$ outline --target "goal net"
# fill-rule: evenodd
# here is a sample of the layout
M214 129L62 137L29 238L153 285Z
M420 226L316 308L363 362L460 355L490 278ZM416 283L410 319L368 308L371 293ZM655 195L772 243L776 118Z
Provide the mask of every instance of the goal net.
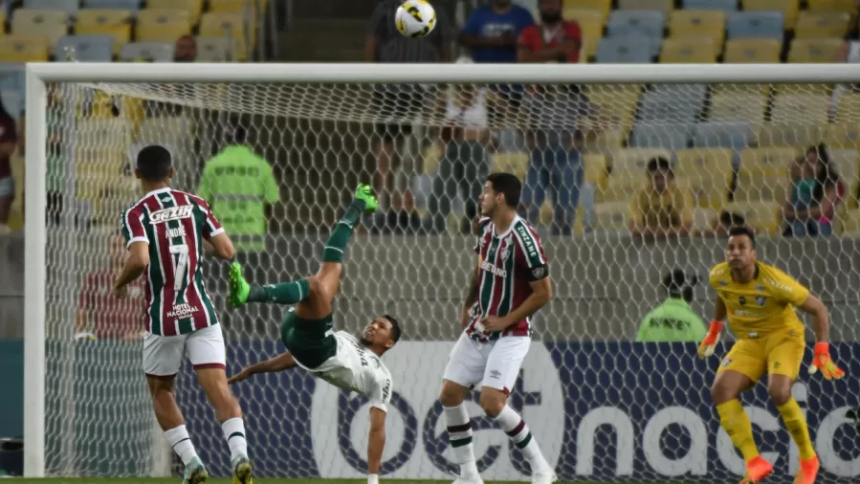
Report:
M475 263L473 227L477 200L488 172L513 172L525 182L521 212L541 233L551 269L555 297L536 316L533 343L509 402L523 417L563 482L713 481L739 478L744 461L720 426L708 391L721 359L697 360L698 332L670 319L652 323L685 334L686 342L636 343L642 317L669 297L663 276L679 269L687 275L670 292L691 295L691 310L708 322L715 294L708 284L709 269L724 258L726 228L741 222L757 229L759 258L787 271L819 296L830 308L832 353L849 376L833 384L808 376L809 349L793 392L807 417L826 483L860 477L860 440L844 413L860 399L860 347L857 342L860 214L857 207L860 94L845 80L860 78L857 66L840 66L810 82L804 66L696 66L514 66L501 69L466 66L419 66L399 73L384 66L244 66L246 82L228 72L233 67L161 65L134 65L128 73L100 79L99 67L81 64L51 75L52 65L36 66L46 89L29 94L28 107L46 109L28 128L31 139L28 156L28 261L38 261L40 244L45 243L44 266L28 284L28 443L28 472L52 475L165 475L177 469L155 421L141 367L140 313L144 302L137 288L120 304L109 297L114 272L124 253L117 229L120 212L141 196L131 161L140 147L153 143L167 146L175 156L174 188L198 192L209 159L238 143L269 162L278 188L277 201L242 181L241 168L213 170L206 189L213 207L241 249L239 257L253 283L288 281L316 272L325 238L359 182L372 182L383 199L380 214L366 218L350 242L335 315L336 327L355 332L377 314L391 313L403 323L404 340L384 358L395 380L381 473L392 478L446 479L454 469L438 395L449 351L460 332L458 317L462 294ZM367 402L294 370L255 377L232 388L245 411L250 450L258 475L276 477L363 477L366 468ZM228 373L281 352L278 327L286 307L227 308L223 263L206 261L206 286L216 303L228 345ZM188 366L179 375L175 392L198 452L215 475L228 475L228 450L215 417ZM775 464L778 479L787 480L798 470L798 453L762 383L743 396L761 452ZM527 463L492 420L482 416L476 393L467 403L475 424L475 453L485 480L521 480L529 476ZM269 206L266 232L254 231L254 220L265 201ZM732 337L716 352L725 355ZM751 312L763 302L747 301Z

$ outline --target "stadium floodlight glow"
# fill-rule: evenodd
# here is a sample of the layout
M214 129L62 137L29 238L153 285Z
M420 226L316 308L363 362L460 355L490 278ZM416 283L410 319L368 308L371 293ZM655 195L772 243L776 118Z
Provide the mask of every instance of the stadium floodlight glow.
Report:
M839 86L860 80L859 64L808 65L802 64L483 65L475 64L172 64L33 63L26 66L25 387L24 405L25 475L164 475L170 472L170 455L155 424L142 372L139 342L107 338L91 343L75 340L77 312L87 274L106 263L105 236L117 230L120 211L135 198L135 182L129 176L129 157L141 143L164 143L178 155L176 187L193 192L204 161L222 145L240 116L256 134L257 149L290 173L289 186L283 187L290 229L268 236L277 250L255 264L262 274L288 281L317 257L294 249L328 229L340 207L339 194L317 180L359 179L379 137L371 131L378 123L414 123L426 149L438 130L450 123L435 103L436 85L461 84L485 87L496 84L580 84L599 115L568 129L593 129L595 133L583 158L587 173L599 173L612 161L612 178L603 186L593 187L593 226L585 227L578 216L575 240L549 237L546 241L556 297L540 314L537 331L547 341L633 339L638 320L659 299L655 279L669 269L640 254L636 264L653 272L639 278L625 272L629 257L602 260L601 251L630 249L625 220L634 183L644 181L643 157L661 155L680 160L698 156L698 169L675 164L678 179L693 189L697 211L707 218L718 210L710 195L724 193L727 168L751 160L741 171L734 206L771 236L781 231L772 202L785 195L783 163L769 173L764 158L790 163L805 145L826 139L836 161L854 167L850 187L857 187L857 144L850 139L860 117L859 96ZM389 464L397 478L446 478L434 446L421 442L442 432L411 433L401 429L439 422L434 404L439 388L426 389L403 371L434 378L457 334L457 309L466 267L474 266L465 237L448 234L402 243L396 239L354 244L362 259L348 270L343 288L351 292L337 323L348 326L379 307L391 305L405 313L407 339L391 357L404 364L392 365L400 409L418 408L396 432L413 458ZM247 398L259 398L276 409L248 426L252 457L256 453L254 432L288 433L283 417L304 410L316 447L287 461L272 448L260 461L268 476L328 473L327 477L355 477L355 457L347 451L353 423L321 428L320 419L338 412L357 413L351 402L323 389L303 401L280 400L277 386L263 379L241 395L244 409L255 408ZM271 356L279 311L265 316L230 313L227 341L256 341L228 353L245 363ZM524 371L550 394L543 402L559 412L577 406L564 398L557 365L583 363L565 350L533 343L534 364L546 371ZM562 442L573 441L560 413L543 422L524 413L530 427L567 476L594 472L590 459L574 466L561 461ZM413 85L424 109L415 116L373 110L373 84ZM223 448L221 437L205 441L211 414L190 391L181 401L198 447ZM721 253L698 242L653 252L667 260L701 260L696 270L705 272ZM519 107L502 103L488 127L499 132L520 130L531 116L528 98ZM491 155L492 168L526 172L528 155L522 145L512 141L514 156ZM857 311L853 306L834 313L833 338L854 339ZM670 469L647 475L652 482L681 469L675 460L648 451L651 467ZM713 438L694 448L734 463L722 440ZM597 409L587 421L595 429L621 414L627 423L635 414ZM419 204L431 196L419 188L437 172L419 170L412 181ZM644 441L659 447L661 425L670 425L671 415L661 414ZM849 255L836 266L855 282L860 269ZM439 165L440 155L427 148L423 167ZM604 269L614 277L596 282L580 277L580 273L604 274ZM432 369L402 357L409 352L435 364ZM518 469L514 463L486 477L494 480ZM591 252L581 248L585 235L601 242ZM365 289L352 273L373 279L373 289ZM634 420L622 433L633 434L646 423ZM457 274L435 284L443 267ZM821 459L829 472L850 472ZM705 314L704 291L693 307ZM104 447L117 449L118 456L104 455ZM656 114L649 125L643 117L647 111ZM540 90L526 89L526 96L540 96ZM805 258L786 252L788 262ZM826 427L839 428L837 416ZM819 292L844 289L812 287ZM540 433L559 432L556 439Z

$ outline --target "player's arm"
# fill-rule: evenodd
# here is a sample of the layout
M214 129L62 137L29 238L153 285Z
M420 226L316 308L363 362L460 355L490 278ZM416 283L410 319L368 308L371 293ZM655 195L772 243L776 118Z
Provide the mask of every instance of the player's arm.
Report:
M378 478L386 438L385 433L385 427L386 411L376 407L371 407L369 416L370 420L370 426L368 438L367 458L368 466L368 484L377 484Z
M724 327L724 322L727 316L727 309L723 300L718 295L715 302L714 317L707 333L703 339L698 349L698 354L699 358L704 358L712 355L719 340L722 331Z
M256 374L263 373L278 372L295 367L296 363L290 352L286 352L268 360L249 366L241 370L240 372L229 379L227 383L234 383L243 381Z
M203 230L204 244L204 251L224 260L231 261L235 256L235 249L231 240L207 203L200 199L198 208L204 212L205 217ZM206 247L208 242L210 247Z
M517 49L517 63L545 63L549 61L560 61L564 56L563 52L560 46L543 46L543 49L535 46L542 46L543 42L539 37L541 34L537 27L531 26L523 30L518 40Z
M211 253L217 257L224 260L231 261L234 259L236 251L230 238L225 232L220 232L217 236L211 237L209 241L204 241L204 251L207 243L212 247Z
M461 309L461 326L465 327L468 322L470 309L478 300L480 280L480 269L482 262L482 257L479 255L478 262L471 277L467 292L466 292L463 305Z
M542 308L552 297L552 286L550 278L547 271L546 276L540 279L531 281L529 284L533 292L517 307L505 316L499 319L498 326L492 321L493 316L486 318L482 321L487 332L500 331L524 319ZM541 269L546 270L546 266L542 266Z
M797 306L803 311L813 316L813 327L816 337L816 344L814 348L814 355L812 364L810 370L811 375L821 370L822 375L826 380L838 379L844 376L844 371L835 365L829 353L829 319L828 310L821 300L810 294L808 294L802 304Z
M124 265L122 270L115 283L115 292L119 294L127 285L137 279L144 271L149 264L149 247L148 242L138 241L134 241L128 246L129 255Z

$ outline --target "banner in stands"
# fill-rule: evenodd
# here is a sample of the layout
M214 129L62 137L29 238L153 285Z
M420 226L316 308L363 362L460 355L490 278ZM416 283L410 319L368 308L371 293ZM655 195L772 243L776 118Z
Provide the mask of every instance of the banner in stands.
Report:
M640 480L680 481L737 479L743 472L743 461L720 426L708 391L719 362L716 357L702 362L695 357L695 344L614 343L534 343L508 403L522 415L561 480L625 481ZM366 475L366 448L369 406L364 398L343 392L296 369L279 374L258 376L234 388L246 412L248 435L259 476L358 477ZM382 473L393 478L445 479L454 473L438 396L443 372L453 342L404 342L383 358L394 377L394 392L387 421L387 439ZM808 376L805 364L793 393L807 415L814 444L821 459L823 478L860 478L860 438L844 414L850 406L858 405L860 362L849 357L860 350L859 344L832 344L835 361L849 365L845 380L832 383ZM776 480L786 480L798 470L798 454L762 384L742 397L753 424L760 450L775 466ZM491 419L482 416L476 392L468 404L473 420L476 457L484 479L526 479L529 466ZM205 406L204 397L194 390L181 397L195 441L221 442L220 428L195 416ZM197 446L205 462L221 475L228 473L226 445ZM270 355L278 351L272 343L243 346L242 354L231 355L231 367L248 363L244 354Z

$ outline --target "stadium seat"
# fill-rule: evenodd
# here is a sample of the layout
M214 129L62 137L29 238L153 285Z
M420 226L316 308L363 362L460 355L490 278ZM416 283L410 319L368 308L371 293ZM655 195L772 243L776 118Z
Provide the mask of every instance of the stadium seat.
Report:
M209 0L209 10L213 12L224 12L247 13L255 14L258 2L254 1L240 0ZM260 7L265 11L267 6L267 0L262 0Z
M611 173L609 178L618 180L623 178L625 179L644 180L648 162L655 157L662 157L671 160L672 158L670 150L662 148L629 148L615 151L611 155Z
M652 44L654 39L636 36L626 36L622 37L605 37L600 39L596 55L596 61L599 63L651 63L652 59L653 49Z
M665 15L659 11L637 10L615 10L610 14L607 26L607 32L608 36L613 37L635 35L653 38L662 39L665 28Z
M853 93L851 94L842 94L839 99L837 107L836 122L845 123L851 122L856 123L860 123L860 93Z
M57 10L64 11L68 14L74 16L79 9L79 0L25 0L23 6L25 9L38 9Z
M851 16L848 12L825 11L802 11L795 28L795 35L797 39L812 38L842 38L848 31L850 27Z
M26 63L27 62L46 62L49 58L49 48L50 44L49 39L39 36L11 34L6 36L0 36L0 62Z
M186 11L163 9L146 9L138 12L137 19L136 42L156 42L173 43L182 36L190 34L191 28L190 13Z
M662 83L656 84L652 87L654 93L670 93L678 98L678 102L699 104L703 104L707 95L708 84L676 84Z
M128 10L96 9L83 9L78 12L77 20L75 24L75 33L78 35L108 35L114 37L114 54L118 54L122 46L131 41L131 22L132 12Z
M778 11L783 13L785 20L785 25L787 29L793 28L798 17L800 6L800 0L742 0L743 11Z
M2 99L3 108L17 121L20 116L24 111L25 106L24 91L22 90L0 90L0 99Z
M601 187L604 186L607 180L607 160L604 154L590 153L583 156L583 161L585 173L585 181L593 184L597 187Z
M830 149L829 154L832 161L836 165L839 176L850 188L854 188L860 175L860 153L855 149ZM851 191L852 195L857 192Z
M136 11L138 10L142 2L139 0L83 0L85 8L104 9L116 9Z
M491 159L491 172L505 172L512 173L522 180L524 179L528 168L529 161L529 157L528 153L516 152L505 152L503 153L495 153Z
M674 172L676 177L685 181L690 188L699 206L718 208L726 201L728 192L729 184L733 174L733 153L731 149L715 148L694 148L675 151L675 157Z
M762 176L750 177L750 174L742 173L738 178L736 187L734 191L733 196L735 202L758 202L763 201L779 203L781 205L785 202L791 191L792 184L787 174L783 174L775 176Z
M0 63L0 89L5 90L14 90L23 91L25 84L25 66L22 64L18 64Z
M820 143L826 137L828 126L824 123L815 123L793 122L783 123L773 122L764 125L757 131L757 145L764 147L788 147L803 148Z
M841 237L860 238L860 209L854 209L848 210L837 218L837 232Z
M672 38L687 38L692 37L699 38L703 37L712 39L715 46L721 46L725 37L725 32L726 12L721 10L703 10L696 9L692 10L678 10L672 11L669 17L669 36Z
M600 10L580 8L568 8L563 13L565 19L578 22L581 28L585 28L587 26L599 27L602 35L602 30L605 25L608 18L608 14Z
M603 118L607 118L610 124L624 128L629 129L632 124L633 118L635 114L635 108L638 102L640 95L637 90L632 90L614 91L609 89L589 93L588 98L591 103Z
M630 210L630 201L618 201L616 202L597 203L594 208L595 212L595 230L602 232L622 233L628 231L627 221Z
M743 38L729 40L726 44L724 58L724 63L779 63L782 46L782 42L775 39L761 39Z
M837 11L848 12L854 14L856 13L857 9L856 3L852 0L807 0L808 10L815 11Z
M829 124L823 141L825 142L827 146L835 147L860 149L860 125L855 122L850 123L837 123Z
M711 105L708 119L712 121L747 121L755 125L757 125L763 122L768 100L766 96L757 93L749 92L718 92L713 95L711 99Z
M625 202L629 204L631 197L647 183L647 176L644 171L632 177L623 177L614 175L610 175L607 180L606 188L597 192L598 198L601 202Z
M619 0L618 4L618 8L624 10L657 10L662 12L667 15L674 10L674 0Z
M200 36L220 37L229 36L236 39L238 52L243 60L247 50L245 44L245 21L242 14L238 14L229 12L208 12L203 15L200 26ZM251 32L255 32L253 24L251 25Z
M631 148L665 148L674 150L687 148L690 137L690 125L677 123L663 123L655 124L645 123L635 124L632 130L630 144Z
M759 11L753 11L749 12L734 12L728 15L726 25L728 39L749 38L773 38L781 41L784 37L784 17L781 12Z
M717 48L714 42L711 38L700 37L700 38L691 37L687 38L670 38L663 41L659 59L661 63L715 63L717 58Z
M781 207L781 203L763 201L746 203L738 202L727 204L724 208L725 211L742 215L748 225L761 234L766 234L773 235L777 234L780 226L779 213Z
M748 121L711 121L696 124L694 131L694 146L698 148L731 148L737 150L744 148L750 145L754 138L754 129Z
M62 37L58 42L55 48L55 58L60 61L66 60L70 54L74 60L84 62L111 62L113 58L114 44L114 39L110 36L97 36L73 35Z
M829 63L840 62L839 57L842 47L845 42L840 38L810 38L808 39L795 39L791 44L788 57L788 63Z
M738 8L737 0L683 0L683 9L691 9L722 10L728 12L735 12Z
M796 148L749 148L745 149L741 152L740 175L752 179L772 177L787 177L788 171L792 163L794 163L799 153Z
M774 123L796 122L805 123L826 123L828 120L828 113L829 97L824 94L778 94L774 99L771 117Z
M175 48L175 44L171 43L153 42L136 42L127 44L122 49L120 55L120 60L132 62L140 60L145 60L155 62L173 62Z
M197 37L197 62L230 62L237 59L237 43L235 39L220 37Z
M69 17L67 12L60 10L52 10L30 9L21 8L15 10L13 16L11 24L13 34L42 36L49 40L51 46L55 45L57 41L68 33L69 23Z
M591 9L601 11L607 17L612 7L612 0L564 0L563 5L565 11L570 8L583 9Z
M679 123L694 123L697 117L702 108L701 102L697 99L691 98L683 101L678 99L678 94L671 92L648 92L643 95L639 113L639 119L644 122Z
M202 0L147 0L147 8L152 9L179 10L187 11L192 25L196 25L199 21L203 10L203 4Z

